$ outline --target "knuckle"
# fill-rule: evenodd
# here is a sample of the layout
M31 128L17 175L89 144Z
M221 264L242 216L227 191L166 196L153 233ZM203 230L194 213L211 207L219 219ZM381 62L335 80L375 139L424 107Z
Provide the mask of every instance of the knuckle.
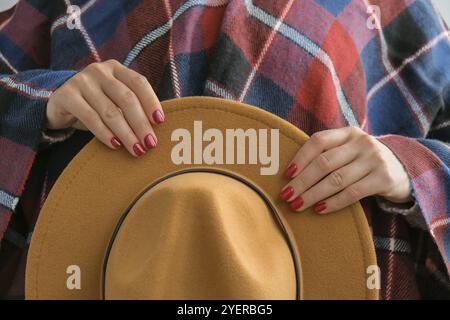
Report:
M342 174L338 171L333 171L329 176L329 180L332 186L339 188L342 188L344 183Z
M316 160L316 164L319 169L324 171L328 171L332 168L331 167L330 161L326 155L322 153L322 154L319 155Z
M106 64L112 67L116 67L121 64L115 59L108 59L110 60L106 60L105 63Z
M124 90L120 95L120 104L124 106L133 105L131 104L136 104L136 97L134 93L130 90Z
M78 90L70 83L66 83L66 84L55 91L54 91L52 95L52 100L53 98L54 102L63 104L67 101L67 97L71 97L72 99L77 95L79 94Z
M320 132L315 132L311 137L311 142L315 145L320 148L323 144L323 134Z
M347 200L351 201L349 202L356 201L359 199L360 199L360 191L356 188L353 186L351 186L346 189L346 194Z
M95 71L93 72L102 71L104 67L103 66L101 63L97 62L93 63L91 63L91 64L87 66L85 70L90 71Z
M354 126L350 126L349 128L348 126L348 130L349 130L351 134L357 135L364 134L364 131L363 130L359 128Z
M148 83L147 79L144 76L140 75L136 75L132 77L131 80L132 85L137 87L140 88L146 87Z
M49 101L50 101L57 104L60 102L62 97L67 91L68 84L66 82L66 84L53 92L50 97Z
M102 113L102 115L103 119L108 120L113 120L121 116L121 113L119 109L115 106L114 106L108 105L110 106L105 107Z
M88 75L87 77L86 73L81 72L79 73L72 78L74 82L75 81L77 83L83 83L87 81L88 79Z
M371 156L373 160L377 165L380 169L387 169L387 165L384 159L384 155L381 151L377 149L373 151Z
M102 63L92 63L84 70L79 74L88 74L90 78L91 77L106 76L108 73L108 71Z
M371 147L375 146L375 138L374 138L368 134L364 133L359 138L359 142L363 144L363 145L367 147Z

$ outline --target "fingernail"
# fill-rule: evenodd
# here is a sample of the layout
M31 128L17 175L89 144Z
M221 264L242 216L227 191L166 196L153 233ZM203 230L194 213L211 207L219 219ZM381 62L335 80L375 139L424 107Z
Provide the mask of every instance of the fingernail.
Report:
M115 137L113 137L110 142L111 142L111 145L115 148L117 149L121 147L121 144L119 140Z
M154 121L155 121L155 123L159 124L164 122L164 117L163 113L159 110L156 110L153 114L152 116Z
M152 149L156 147L157 143L155 138L152 134L148 134L144 139L145 144L147 148L148 149Z
M296 172L298 168L296 164L294 163L290 164L290 165L285 172L285 176L288 178L292 178Z
M137 143L133 145L133 150L137 156L141 156L145 154L145 151L143 147L140 143Z
M324 211L327 207L327 204L324 202L320 202L315 205L314 210L316 213L320 213Z
M303 206L304 202L303 198L299 196L291 202L290 201L290 205L291 209L295 211L299 209Z
M280 198L285 201L289 200L292 196L294 193L294 189L292 187L288 186L280 193Z

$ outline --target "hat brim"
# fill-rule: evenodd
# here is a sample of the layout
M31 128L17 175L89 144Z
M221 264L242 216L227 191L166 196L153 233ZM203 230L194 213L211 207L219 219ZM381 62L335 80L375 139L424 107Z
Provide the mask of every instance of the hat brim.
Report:
M222 99L199 97L194 97L166 101L162 102L166 118L165 123L155 128L159 143L158 147L139 159L132 158L125 150L112 151L95 139L87 145L71 162L56 182L41 211L32 239L26 267L26 299L99 299L101 295L101 273L104 255L116 223L135 196L153 182L173 172L189 168L220 168L251 181L262 190L282 214L295 239L301 263L302 299L378 299L378 290L367 287L367 268L376 264L375 252L368 224L361 206L357 203L339 212L321 217L308 210L302 213L292 213L287 204L278 199L281 188L287 183L282 170L276 175L261 175L259 166L254 165L228 164L210 166L206 165L175 165L171 159L171 149L175 143L171 141L171 132L180 128L192 129L194 121L202 120L204 129L215 128L224 131L231 128L279 129L280 141L280 168L285 168L308 138L303 132L284 120L258 108ZM68 275L65 270L72 265L80 266L82 290L68 290L66 283Z

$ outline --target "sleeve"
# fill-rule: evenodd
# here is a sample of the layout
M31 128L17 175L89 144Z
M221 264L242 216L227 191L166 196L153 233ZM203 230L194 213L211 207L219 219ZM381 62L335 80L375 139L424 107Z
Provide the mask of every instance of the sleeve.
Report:
M418 103L415 107L420 108L423 118L416 122L412 121L408 127L397 128L394 134L381 135L376 137L393 152L403 165L411 180L415 204L403 213L410 215L410 224L416 224L426 228L431 234L437 245L448 270L450 273L450 110L450 33L442 18L430 0L418 0L400 15L399 22L386 27L385 30L390 58L398 61L405 66L398 74L398 78L411 93ZM399 115L405 115L405 111L399 110ZM411 110L409 114L417 114L416 110ZM422 217L416 216L418 211ZM419 26L414 29L410 26Z
M438 246L449 271L450 269L450 178L450 147L442 140L422 138L424 139L411 138L397 135L387 135L377 138L390 148L404 166L411 180L413 189L413 193L427 226Z
M50 39L51 2L38 0L20 0L12 15L7 21L0 25L0 193L0 240L1 240L21 195L45 129L45 118L47 102L53 91L74 75L76 71L66 70L50 70Z
M428 227L425 221L422 213L416 199L413 199L413 201L405 204L394 203L389 201L382 197L376 197L377 205L385 212L393 214L400 215L404 216L407 222L413 227L421 229L427 232Z

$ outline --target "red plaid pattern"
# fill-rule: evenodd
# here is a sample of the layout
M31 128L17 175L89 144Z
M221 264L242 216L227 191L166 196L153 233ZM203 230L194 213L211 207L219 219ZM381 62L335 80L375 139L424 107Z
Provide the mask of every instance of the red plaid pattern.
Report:
M449 31L428 0L335 0L272 1L262 0L139 0L117 1L95 0L61 0L55 1L21 0L10 22L0 27L0 182L0 233L7 232L0 251L0 294L10 297L20 297L23 293L23 277L27 248L25 238L32 230L42 203L63 168L92 136L77 132L69 139L44 148L39 143L44 122L46 100L53 90L85 66L93 62L115 59L146 76L161 100L181 96L208 95L237 100L255 105L286 119L309 134L326 129L351 125L360 127L390 147L404 165L411 178L417 203L427 224L427 230L420 230L409 225L403 216L384 212L373 198L365 199L363 204L372 227L382 276L382 299L449 297L450 289L447 268L450 262L450 174L448 105L450 100L450 52ZM73 4L79 5L82 13L80 30L67 29L67 7ZM371 5L377 5L382 10L379 19L368 14ZM381 26L381 30L366 27L369 18Z

